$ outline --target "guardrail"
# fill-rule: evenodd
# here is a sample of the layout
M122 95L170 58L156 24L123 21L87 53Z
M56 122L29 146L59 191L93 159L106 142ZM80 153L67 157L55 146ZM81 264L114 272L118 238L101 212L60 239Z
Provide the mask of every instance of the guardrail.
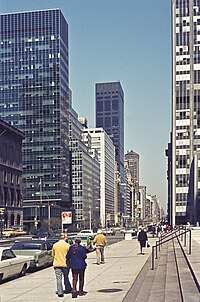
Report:
M151 269L154 270L155 264L155 259L159 258L158 257L158 248L160 252L160 248L163 244L172 240L179 237L181 238L181 242L182 241L184 237L184 245L186 248L187 242L187 233L189 233L189 240L188 249L188 253L191 254L191 229L178 229L166 234L162 235L159 238L159 240L157 240L155 245L152 246L152 252L151 265Z

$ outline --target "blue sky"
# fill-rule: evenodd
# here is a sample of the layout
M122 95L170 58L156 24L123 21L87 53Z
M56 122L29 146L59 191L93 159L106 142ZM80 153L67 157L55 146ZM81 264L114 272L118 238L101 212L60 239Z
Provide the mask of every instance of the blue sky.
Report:
M169 134L171 126L171 0L61 0L0 0L0 12L4 13L53 8L61 9L69 25L70 71L70 85L73 95L73 106L80 116L86 116L91 127L95 126L95 105L94 88L96 82L120 81L125 94L125 152L132 149L140 155L140 185L147 185L147 192L158 196L162 205L166 210L167 196L167 184L166 180L167 160L165 153L169 139Z

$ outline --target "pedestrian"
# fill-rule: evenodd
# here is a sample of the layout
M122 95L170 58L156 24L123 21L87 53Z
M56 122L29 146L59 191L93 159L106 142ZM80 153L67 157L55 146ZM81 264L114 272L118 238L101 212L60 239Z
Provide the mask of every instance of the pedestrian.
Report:
M72 288L68 278L69 272L69 266L67 265L66 256L70 247L69 243L66 242L68 238L66 233L61 233L59 241L54 244L52 250L53 261L53 265L55 272L57 284L57 292L58 297L63 297L65 292L65 294L66 294L71 292ZM62 275L64 278L64 282L65 290L63 290L62 279Z
M80 244L82 240L78 237L76 237L74 242L75 242L70 248L66 256L69 263L69 265L72 271L73 284L72 291L72 298L77 298L78 294L80 296L87 294L87 292L83 290L84 285L84 281L85 271L87 265L85 259L87 258L86 251L86 247L85 247ZM77 283L79 279L79 291L77 291Z
M96 251L97 265L100 265L100 263L104 264L105 263L105 259L104 250L107 242L106 239L105 235L104 235L100 229L99 231L98 229L97 234L94 239L93 242L96 246Z
M146 247L146 241L148 240L147 235L144 229L142 228L140 232L138 234L138 240L140 244L140 254L144 255L144 253L142 251L143 248Z

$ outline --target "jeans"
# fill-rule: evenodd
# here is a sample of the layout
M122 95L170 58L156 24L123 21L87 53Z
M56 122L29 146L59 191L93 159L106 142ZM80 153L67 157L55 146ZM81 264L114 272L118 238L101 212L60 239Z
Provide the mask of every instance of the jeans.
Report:
M72 288L70 283L69 280L68 276L69 274L69 268L67 267L54 267L56 277L57 285L57 289L58 295L62 295L64 293L62 283L62 276L63 274L64 278L65 291L71 291Z
M97 260L97 264L100 264L100 262L104 263L104 247L102 246L96 246L96 252Z

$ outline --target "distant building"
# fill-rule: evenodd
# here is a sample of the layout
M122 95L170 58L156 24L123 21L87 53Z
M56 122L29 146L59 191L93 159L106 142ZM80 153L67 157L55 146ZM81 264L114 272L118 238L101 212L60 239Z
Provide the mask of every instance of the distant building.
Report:
M184 0L178 1L172 0L172 40L173 44L172 51L172 62L173 64L172 71L172 154L171 169L173 174L169 181L172 181L172 202L169 208L171 212L170 215L172 224L186 224L188 220L190 223L195 224L200 221L200 46L199 48L200 34L199 28L200 20L200 2L192 0Z
M24 138L24 134L20 131L14 127L0 119L0 204L2 225L4 228L13 227L21 229L23 228L23 219L22 196L22 181L21 177L22 173L22 141Z
M47 217L47 203L52 204L61 209L68 209L71 205L70 195L69 146L69 108L70 100L69 81L68 44L68 25L60 9L43 10L5 14L0 15L1 35L0 70L5 72L0 72L0 115L5 121L9 122L25 133L25 139L23 143L23 193L24 217L26 224L34 224L38 226L43 218ZM54 214L61 218L59 208Z
M131 191L130 189L131 195L131 212L132 220L136 225L141 218L140 195L139 197L139 161L140 157L137 153L132 150L129 150L124 156L124 161L126 165L126 169L128 174L129 184L131 184Z
M96 83L95 91L96 99L96 128L102 127L111 138L115 147L115 158L118 166L118 170L120 175L120 183L118 184L124 183L124 93L120 82L109 82L105 83ZM123 189L121 190L119 186L119 193L118 191L119 196L118 201L119 199L119 212L122 214L124 211L124 202L122 197Z
M69 126L70 136L71 180L71 186L72 206L75 211L75 220L74 222L78 228L95 229L99 228L100 222L100 166L98 158L98 153L91 150L91 141L87 140L87 146L82 140L82 135L83 127L79 121L77 113L70 107L70 121Z
M115 148L112 141L108 135L103 128L90 128L86 129L83 129L83 142L88 146L91 142L91 147L93 150L97 150L99 159L100 167L100 219L102 227L108 226L115 223L114 207L115 171Z

